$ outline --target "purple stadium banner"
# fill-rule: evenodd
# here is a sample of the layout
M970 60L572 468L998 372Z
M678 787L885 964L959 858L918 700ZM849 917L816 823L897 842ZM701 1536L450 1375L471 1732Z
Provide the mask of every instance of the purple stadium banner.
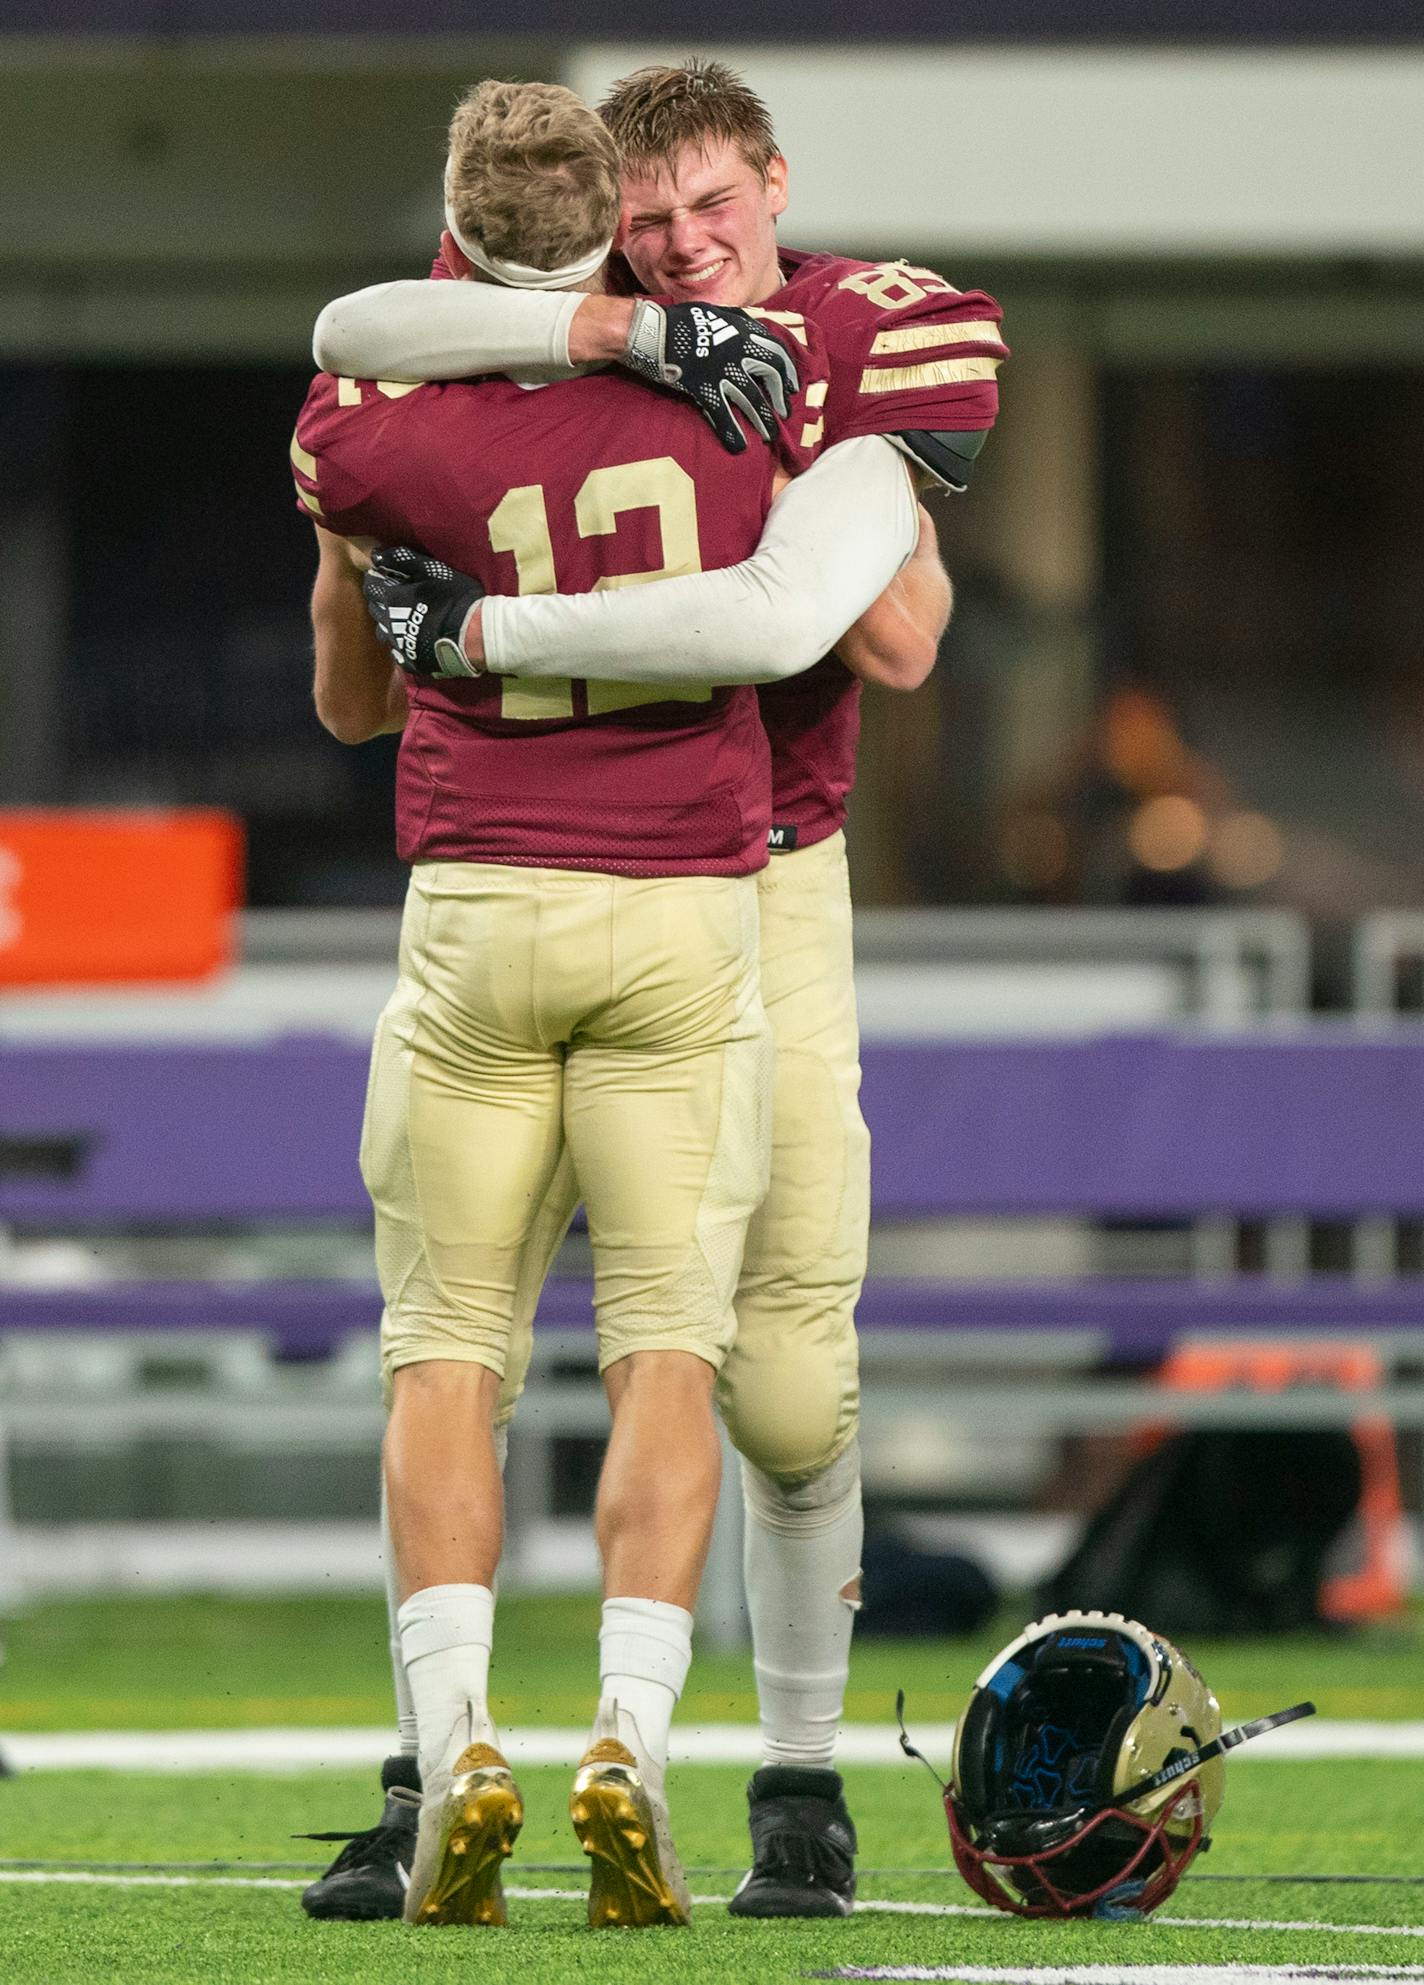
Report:
M959 0L951 7L928 0L879 0L879 5L826 7L808 0L723 0L712 21L705 10L674 0L628 0L602 16L573 0L495 0L476 10L458 0L428 0L416 10L389 0L313 0L300 11L278 0L0 0L0 33L143 36L170 43L194 36L291 35L449 35L547 40L554 43L649 40L696 50L714 36L717 43L794 41L1077 42L1250 43L1416 41L1424 38L1418 0L1178 0Z
M1170 1031L1058 1041L1018 1040L866 1044L863 1102L873 1136L876 1217L945 1213L1084 1212L1127 1218L1302 1212L1329 1219L1424 1211L1424 1028L1404 1023L1381 1034L1323 1022L1288 1031L1229 1036ZM364 1221L368 1213L356 1161L367 1055L360 1047L319 1036L241 1047L0 1047L0 1220L43 1228Z

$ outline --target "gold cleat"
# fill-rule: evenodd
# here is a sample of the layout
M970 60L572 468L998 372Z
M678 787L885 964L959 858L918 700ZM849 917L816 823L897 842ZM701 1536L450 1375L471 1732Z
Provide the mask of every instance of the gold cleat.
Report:
M406 1921L422 1925L504 1926L508 1919L501 1879L502 1864L510 1854L523 1822L523 1804L505 1758L489 1745L478 1743L467 1746L454 1763L450 1786L440 1809L434 1873L413 1911L408 1905Z
M571 1818L582 1847L592 1862L588 1914L594 1929L689 1924L690 1902L685 1878L672 1843L665 1807L649 1793L632 1752L615 1738L604 1737L591 1744L578 1767L570 1800Z

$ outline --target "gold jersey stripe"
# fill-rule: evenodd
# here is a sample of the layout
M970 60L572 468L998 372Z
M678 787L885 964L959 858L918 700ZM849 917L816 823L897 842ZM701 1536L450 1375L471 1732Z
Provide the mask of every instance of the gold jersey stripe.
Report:
M808 410L813 411L823 407L828 397L829 382L825 380L817 380L807 386L804 398L805 405Z
M289 453L292 464L301 476L313 482L317 480L317 462L315 457L301 446L294 431L290 444ZM297 495L303 506L312 514L319 517L324 514L321 502L314 490L305 489L298 482Z
M812 423L807 423L803 425L800 441L800 445L804 448L810 448L819 444L824 435L825 423L824 417Z
M1001 362L997 358L973 357L960 360L940 360L916 366L893 368L868 368L862 373L859 390L864 395L993 379Z
M804 315L800 313L755 309L751 309L746 313L762 321L781 326L789 330L793 338L805 347L808 343Z
M966 321L952 324L920 325L879 333L871 346L870 356L884 356L971 342L1003 346L999 326L990 321Z
M356 377L338 376L338 405L342 407L362 406L363 402L361 383ZM377 391L384 397L391 400L399 400L416 391L420 382L377 380L374 383Z

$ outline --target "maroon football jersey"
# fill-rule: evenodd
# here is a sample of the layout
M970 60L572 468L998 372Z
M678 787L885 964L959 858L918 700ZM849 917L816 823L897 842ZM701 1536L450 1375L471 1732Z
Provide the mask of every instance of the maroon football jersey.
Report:
M693 407L613 372L527 389L504 377L415 386L317 376L299 418L292 454L300 507L336 533L417 547L478 578L490 593L582 592L737 563L755 550L771 500L778 456L755 442L740 456L728 455ZM396 841L403 860L452 859L598 870L634 876L746 873L765 865L771 815L770 759L754 688L689 685L677 694L647 685L485 676L476 680L409 679L410 714L399 749ZM826 389L824 365L799 340L804 389L782 449L791 468L804 468L815 451L803 398Z
M830 369L829 393L823 398L823 424L795 426L793 438L801 445L828 446L855 436L913 431L978 431L992 427L997 411L996 369L1008 354L999 334L1002 311L984 292L958 292L936 273L899 263L867 263L837 256L783 251L780 258L785 284L757 313L788 329L804 317L824 342ZM801 675L760 688L761 708L772 750L774 820L782 847L810 845L841 827L854 777L860 722L860 682L832 655Z

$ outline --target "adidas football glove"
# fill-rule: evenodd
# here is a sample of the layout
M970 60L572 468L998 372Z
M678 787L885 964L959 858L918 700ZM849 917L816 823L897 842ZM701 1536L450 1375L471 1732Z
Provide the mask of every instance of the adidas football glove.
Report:
M671 388L691 400L712 426L724 448L733 454L743 452L747 444L739 413L764 442L773 439L776 418L786 418L800 379L794 360L783 342L744 311L699 303L661 304L643 298L637 301L622 363L645 380Z
M405 547L380 547L371 554L371 568L363 579L363 594L381 641L390 648L397 666L418 677L477 677L485 672L465 656L462 637L470 614L486 594L479 581L457 572L446 562Z

